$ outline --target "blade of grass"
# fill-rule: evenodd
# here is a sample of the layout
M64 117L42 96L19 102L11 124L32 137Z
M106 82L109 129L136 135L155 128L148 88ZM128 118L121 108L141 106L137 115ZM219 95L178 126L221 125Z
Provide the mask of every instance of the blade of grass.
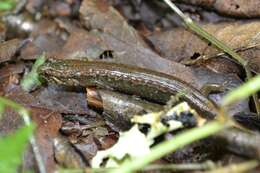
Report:
M234 51L227 45L221 41L216 38L212 35L200 27L199 25L192 21L192 19L184 14L175 4L170 1L172 0L164 0L164 1L175 13L181 17L187 27L200 36L204 38L214 45L218 48L222 50L226 53L228 54L236 60L242 65L246 72L247 79L248 81L251 77L252 79L252 74L249 68L248 67L248 62L242 58L241 58L239 54ZM253 97L257 113L260 117L260 105L258 102L258 96L255 94L253 94Z

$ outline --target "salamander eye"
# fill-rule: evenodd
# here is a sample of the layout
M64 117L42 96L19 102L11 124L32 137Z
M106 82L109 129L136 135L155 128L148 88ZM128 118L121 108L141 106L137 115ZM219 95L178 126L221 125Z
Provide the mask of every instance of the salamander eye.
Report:
M115 52L112 50L105 50L104 52L99 55L99 59L113 59L114 57L113 53Z

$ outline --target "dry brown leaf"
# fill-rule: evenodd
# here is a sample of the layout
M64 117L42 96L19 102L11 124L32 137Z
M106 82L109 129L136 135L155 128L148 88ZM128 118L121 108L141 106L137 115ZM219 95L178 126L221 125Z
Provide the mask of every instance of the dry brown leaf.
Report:
M182 28L179 28L160 33L156 33L148 38L153 44L158 52L163 56L167 58L178 62L182 61L187 60L192 57L202 55L215 55L221 51L204 40L195 34L188 31ZM203 25L202 27L217 38L225 43L234 49L243 47L247 47L249 45L256 44L260 43L260 21L252 21L250 22L237 22L227 23L211 24ZM255 71L260 72L260 53L259 46L254 48L244 51L240 53L242 57L249 61L250 67ZM222 63L222 61L219 62Z
M202 6L213 9L218 12L225 15L240 17L259 17L260 15L260 1L256 0L177 0L178 2L182 2L190 4Z
M131 26L130 26L121 14L111 6L108 5L105 0L98 0L100 1L92 0L84 0L81 5L80 12L80 16L81 20L85 27L89 29L96 29L101 30L112 35L117 39L127 41L128 43L135 44L142 46L146 46L146 44L140 36L139 36L137 31Z
M43 160L47 172L53 172L56 170L56 166L55 162L53 158L54 153L53 148L53 139L58 136L62 121L61 116L59 113L51 111L47 109L44 109L35 107L31 107L32 115L32 119L34 123L35 123L37 127L35 131L35 135L37 143L38 146L40 150L40 154Z
M26 45L21 51L20 58L26 60L30 60L35 59L39 56L44 52L46 53L59 50L62 46L63 46L64 42L61 38L53 34L40 34L34 37L36 38Z
M40 103L42 107L48 108L50 110L56 111L62 113L66 113L85 114L89 114L89 109L88 109L84 93L72 91L67 91L63 88L62 87L48 86L49 87L42 89L44 90L39 91L35 97L38 103L33 105L36 105Z
M0 63L8 61L10 61L17 52L24 44L25 42L19 39L11 39L13 40L9 40L0 44Z

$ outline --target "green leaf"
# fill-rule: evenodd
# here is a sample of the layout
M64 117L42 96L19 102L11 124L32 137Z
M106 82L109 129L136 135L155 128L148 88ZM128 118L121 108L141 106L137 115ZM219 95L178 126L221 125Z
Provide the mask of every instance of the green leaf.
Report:
M30 137L32 134L33 130L33 126L31 125L29 126L25 126L21 128L12 134L6 137L0 137L0 172L8 173L12 173L17 172L18 167L21 163L22 159L22 155L28 142Z
M16 3L14 0L1 0L0 3L0 11L7 11L13 9L15 7Z
M38 57L33 66L31 71L26 75L24 77L21 82L21 84L22 88L26 91L30 91L33 88L40 85L41 83L39 79L39 73L38 75L37 70L43 63L44 65L45 59L45 58L44 54L39 57Z

